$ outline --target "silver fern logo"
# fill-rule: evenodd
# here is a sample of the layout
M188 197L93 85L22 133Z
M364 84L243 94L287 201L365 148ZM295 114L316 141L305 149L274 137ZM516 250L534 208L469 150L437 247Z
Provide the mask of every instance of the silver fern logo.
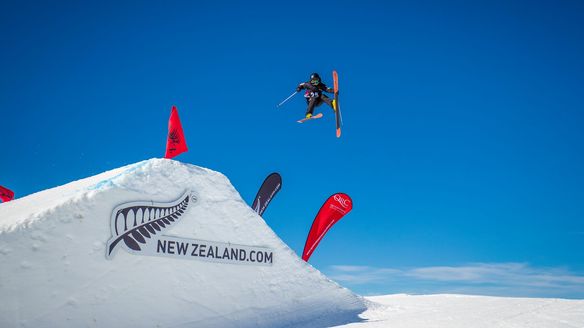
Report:
M126 203L115 208L112 213L110 223L113 236L107 243L107 250L106 257L110 259L117 246L122 245L128 252L141 252L145 245L152 241L152 237L172 227L180 220L191 204L195 203L197 199L188 189L175 201L168 203L158 203L145 201Z
M272 250L266 247L241 245L236 244L192 239L163 235L164 232L172 228L182 220L192 206L200 200L192 191L188 190L175 200L167 203L159 203L148 201L140 201L127 203L117 206L112 212L110 223L112 235L106 245L106 258L111 260L117 249L122 248L131 254L140 255L200 260L223 263L240 263L254 265L272 265L274 259Z

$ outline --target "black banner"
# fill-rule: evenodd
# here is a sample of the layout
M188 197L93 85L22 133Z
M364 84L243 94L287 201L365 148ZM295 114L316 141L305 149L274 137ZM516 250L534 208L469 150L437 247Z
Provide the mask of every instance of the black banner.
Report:
M262 216L268 205L276 194L281 188L282 184L282 180L280 175L278 173L274 172L267 177L264 181L258 192L252 205L252 209L253 209L261 216Z

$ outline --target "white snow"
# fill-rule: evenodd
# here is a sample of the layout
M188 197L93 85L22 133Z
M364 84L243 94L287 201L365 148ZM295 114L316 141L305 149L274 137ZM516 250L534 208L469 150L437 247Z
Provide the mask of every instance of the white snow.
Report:
M366 298L373 302L369 306L368 310L361 315L363 322L343 325L337 327L356 328L379 328L383 327L400 328L420 328L424 327L441 328L492 328L496 327L507 328L584 328L584 300L547 299L537 298L513 298L459 295L401 295L394 295L370 297Z
M0 327L253 327L285 327L289 326L322 327L354 321L365 308L363 299L333 282L295 255L243 200L224 175L210 170L170 160L152 159L38 193L0 205ZM184 194L186 190L193 191L197 200L174 226L163 234L177 238L258 247L273 250L273 264L260 266L249 263L218 263L192 258L186 259L133 254L122 248L117 249L110 260L106 259L106 244L112 237L110 222L113 209L122 204L136 202L169 203Z
M345 327L439 328L478 327L584 327L584 300L537 299L450 295L415 296L395 295L363 298L340 286L303 261L275 235L262 219L245 203L226 177L218 172L170 160L151 159L38 193L0 205L0 327ZM125 225L144 214L143 210L134 213L124 222L111 223L114 210L132 204L168 204L180 200L181 195L191 195L189 206L179 219L149 239L165 237L169 241L188 240L203 243L263 249L273 252L273 263L229 262L223 263L198 257L149 255L131 250L120 242L107 260L105 244L116 238L115 229L125 230Z

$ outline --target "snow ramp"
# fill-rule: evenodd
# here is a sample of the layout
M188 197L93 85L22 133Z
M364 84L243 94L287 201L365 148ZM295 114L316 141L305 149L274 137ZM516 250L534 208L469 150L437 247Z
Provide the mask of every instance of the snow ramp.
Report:
M17 199L0 205L0 327L326 327L358 321L358 314L366 309L364 299L340 286L300 259L243 200L225 176L215 171L166 159L151 159Z

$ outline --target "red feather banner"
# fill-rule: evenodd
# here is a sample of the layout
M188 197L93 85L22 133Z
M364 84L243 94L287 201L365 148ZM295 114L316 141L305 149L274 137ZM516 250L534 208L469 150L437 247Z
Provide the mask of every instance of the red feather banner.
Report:
M342 193L336 193L328 198L319 211L313 223L307 238L302 257L303 260L308 261L308 260L318 245L321 240L331 227L345 215L352 210L352 206L353 206L351 198L346 194Z
M7 202L13 199L14 197L14 192L4 187L0 186L0 198L3 202Z

